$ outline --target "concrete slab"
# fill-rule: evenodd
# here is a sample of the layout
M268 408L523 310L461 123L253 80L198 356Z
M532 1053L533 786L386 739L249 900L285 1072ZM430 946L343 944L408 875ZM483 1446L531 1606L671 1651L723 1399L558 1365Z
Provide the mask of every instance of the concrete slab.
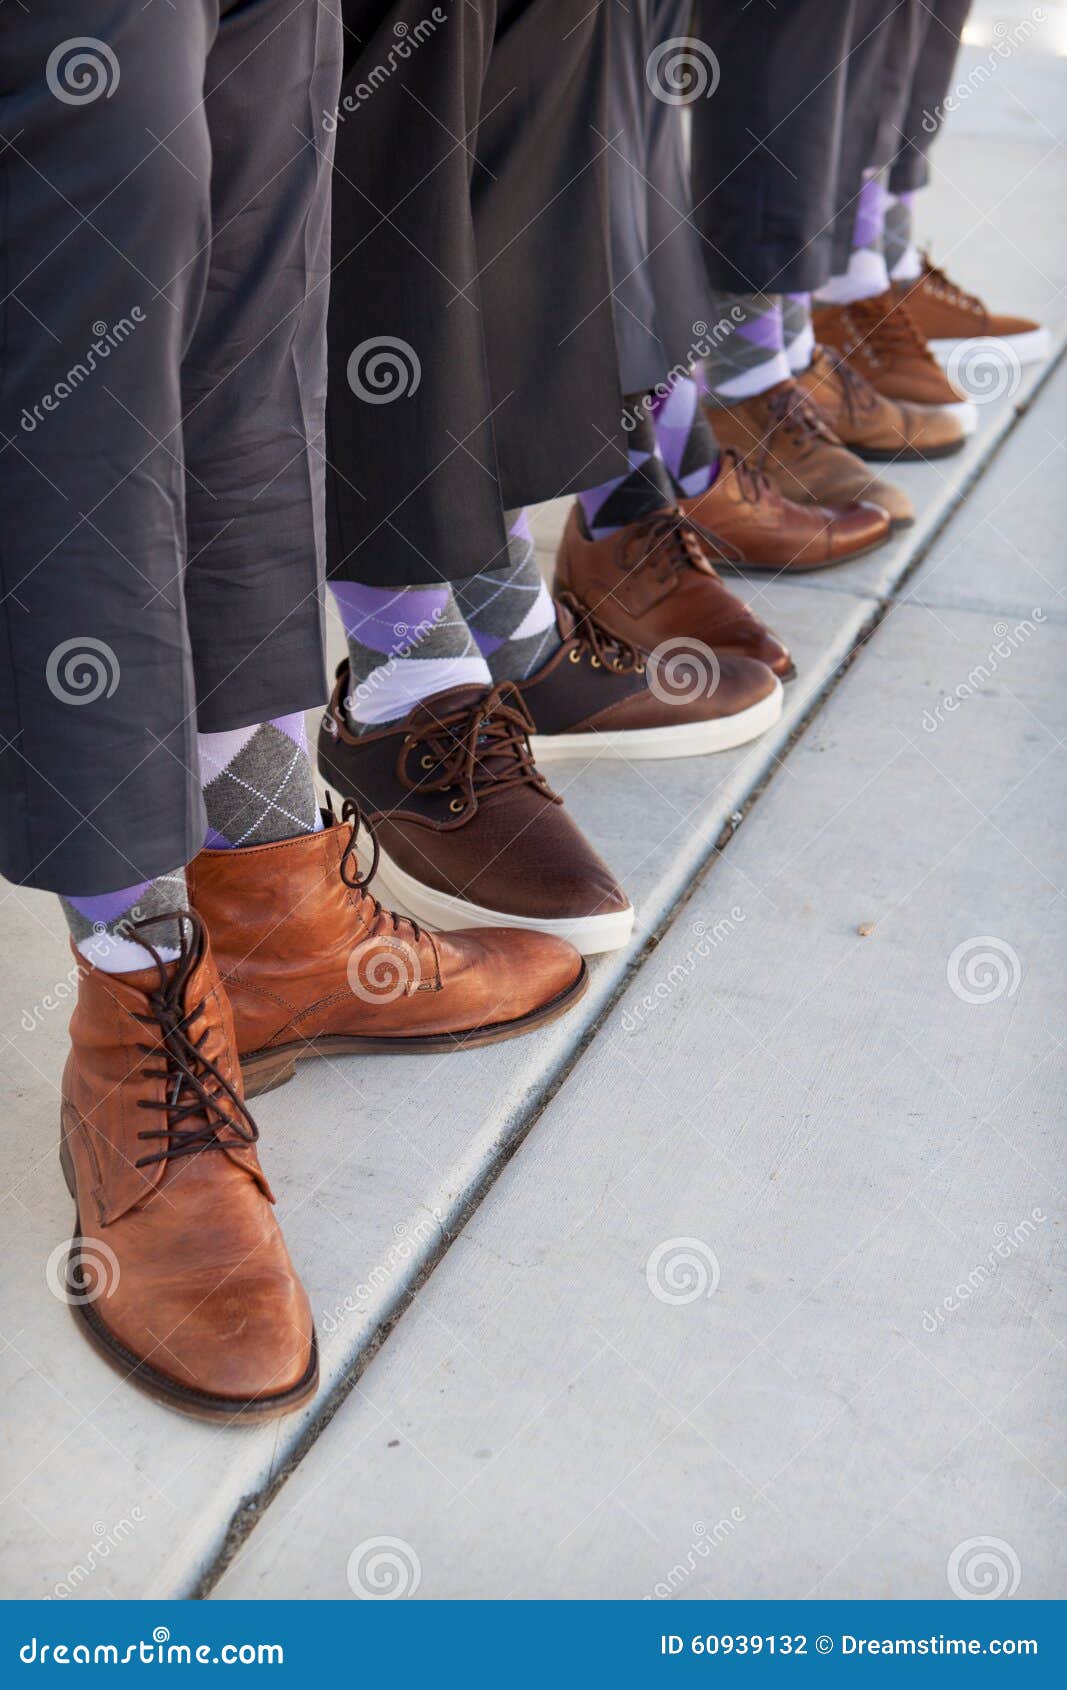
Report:
M420 1563L420 1597L947 1596L951 1557L972 1538L998 1539L992 1555L1022 1596L1049 1597L1061 1587L1064 1539L1057 1401L1063 1387L1064 1281L1054 1262L1060 1195L1067 903L1063 896L1065 628L1043 629L1011 694L976 698L931 734L922 725L936 697L942 635L924 610L904 607L887 620L617 1005L527 1141L217 1587L218 1597L347 1596L372 1539L401 1539L404 1564ZM965 662L987 637L983 614L945 611Z

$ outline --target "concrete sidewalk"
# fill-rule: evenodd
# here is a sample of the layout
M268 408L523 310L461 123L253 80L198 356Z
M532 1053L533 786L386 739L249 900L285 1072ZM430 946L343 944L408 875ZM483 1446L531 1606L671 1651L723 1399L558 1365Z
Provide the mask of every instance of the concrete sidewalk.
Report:
M305 1414L258 1431L220 1432L180 1420L128 1390L82 1344L45 1278L72 1218L53 1154L68 961L55 901L6 887L0 907L8 965L0 992L0 1069L6 1084L4 1354L4 1590L16 1596L347 1596L364 1592L380 1539L421 1596L944 1595L951 1558L965 1583L971 1553L988 1553L1020 1596L1054 1595L1064 1540L1054 1404L1062 1335L1052 1268L1058 1198L1054 1133L1063 1122L1065 556L1063 542L1067 373L1044 366L980 413L980 432L957 459L900 472L923 509L916 528L848 570L749 589L799 658L785 721L765 742L719 758L627 768L561 764L553 780L633 893L639 925L629 950L597 961L583 1011L531 1040L456 1056L319 1063L256 1110L283 1223L323 1336L324 1391ZM1063 62L1024 51L964 102L938 152L937 257L994 303L1041 316L1063 341L1067 260L1059 217L1066 187ZM563 512L545 506L537 526L547 559Z

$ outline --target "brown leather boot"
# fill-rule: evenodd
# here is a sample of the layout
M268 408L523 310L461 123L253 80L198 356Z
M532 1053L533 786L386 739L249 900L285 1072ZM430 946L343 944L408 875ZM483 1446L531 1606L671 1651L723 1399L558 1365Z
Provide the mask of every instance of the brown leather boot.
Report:
M613 633L648 652L669 638L688 635L719 653L761 662L783 681L796 673L788 648L725 584L701 548L699 537L678 509L667 507L653 518L632 524L598 540L592 540L579 503L574 503L557 550L555 581L557 595L569 594L585 606Z
M273 1197L256 1155L257 1128L244 1104L231 1015L200 919L181 911L182 955L169 966L155 953L150 937L163 917L131 924L131 932L156 958L156 965L134 974L108 975L80 958L79 998L71 1022L72 1046L63 1081L61 1164L78 1210L67 1266L67 1290L75 1320L104 1359L155 1400L200 1419L243 1423L277 1416L297 1408L314 1394L318 1380L318 1355L311 1313L273 1213Z
M808 571L845 562L874 550L888 538L892 522L883 506L864 502L833 506L790 499L759 465L759 453L747 458L735 450L723 451L716 481L703 493L680 501L679 507L699 536L706 556L721 569L760 572Z
M793 377L763 392L728 407L709 408L706 414L717 437L766 474L784 497L803 506L813 504L829 508L872 505L887 513L895 527L914 521L914 507L904 490L875 476L862 460L844 445L823 414Z
M667 639L650 654L610 631L600 616L567 592L557 602L557 620L561 643L547 663L517 685L535 726L530 745L539 764L556 757L613 755L627 761L709 754L745 744L770 728L782 715L783 685L765 664L730 653L720 654L698 638Z
M247 1095L255 1095L293 1077L296 1060L317 1054L448 1051L461 1046L488 1044L532 1030L562 1015L584 993L588 975L581 957L566 941L539 933L496 928L434 936L386 909L365 890L377 867L373 853L362 875L356 860L357 819L349 826L327 814L322 832L239 850L203 850L187 869L190 898L209 931L232 1010Z
M860 457L869 461L901 461L934 459L953 454L962 448L965 438L959 419L950 411L922 407L902 401L894 401L881 394L844 359L825 346L817 345L809 368L796 378L841 440Z
M320 730L317 759L324 779L359 808L373 830L379 847L375 883L419 920L448 931L471 926L525 928L565 938L586 955L619 947L630 937L634 909L608 867L588 843L536 766L528 742L534 726L514 683L455 687L422 702L403 721L354 736L348 728L343 701L350 681L347 661L337 670L338 682Z
M951 411L966 434L973 432L978 420L975 405L965 401L940 367L909 308L892 287L882 294L842 306L814 305L813 324L816 340L835 349L860 375L888 399Z

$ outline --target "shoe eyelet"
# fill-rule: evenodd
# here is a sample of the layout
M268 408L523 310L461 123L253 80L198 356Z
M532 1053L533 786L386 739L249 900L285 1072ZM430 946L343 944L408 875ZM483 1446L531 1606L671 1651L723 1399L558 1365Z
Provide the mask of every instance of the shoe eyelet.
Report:
M581 660L581 651L576 647L569 652L569 661L573 664L578 664Z
M452 813L457 814L464 810L465 806L465 801L461 798L454 798L449 803L449 809Z
M591 667L595 669L602 667L601 661L599 657L595 655L590 658Z
M636 672L639 676L645 674L646 670L646 666L642 661L636 665Z
M425 755L420 760L420 766L424 769L431 769L434 765L434 758L429 755Z

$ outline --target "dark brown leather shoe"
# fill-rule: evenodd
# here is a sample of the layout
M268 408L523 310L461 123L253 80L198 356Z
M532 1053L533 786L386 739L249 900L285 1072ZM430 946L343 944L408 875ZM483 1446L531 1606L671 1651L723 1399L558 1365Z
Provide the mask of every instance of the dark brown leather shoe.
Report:
M108 975L79 958L79 994L71 1025L72 1046L63 1081L61 1164L78 1209L67 1267L67 1290L73 1313L85 1336L111 1365L156 1400L197 1418L241 1423L270 1418L296 1409L313 1395L318 1381L317 1349L310 1310L273 1213L273 1197L258 1162L256 1127L244 1104L230 1011L199 917L179 912L183 952L177 962L123 975ZM131 931L148 951L161 918L131 924Z
M356 860L356 819L351 827L329 815L321 832L241 850L203 850L187 869L190 899L211 933L215 955L233 1012L246 1095L255 1095L292 1077L297 1059L319 1054L438 1051L496 1042L542 1026L565 1012L585 991L588 970L571 944L544 934L496 928L434 936L387 910L365 890L377 867L373 852L362 875Z
M884 542L890 531L890 517L882 506L860 502L840 506L798 501L786 495L759 466L759 451L748 458L733 450L723 451L718 477L703 494L680 500L680 508L701 536L705 555L720 568L758 572L807 571L841 563L871 551Z
M796 378L839 437L857 456L870 461L902 461L934 459L957 453L965 443L964 431L953 412L893 400L881 394L842 357L821 345L816 347L810 367Z
M736 747L758 737L781 717L783 686L765 665L743 657L722 655L696 638L666 639L650 655L610 631L599 617L569 593L556 602L561 645L542 668L517 685L536 728L530 744L538 763L565 756L615 756L629 760L700 755Z
M706 410L710 424L723 444L734 448L753 468L763 471L785 499L801 506L814 505L832 510L878 507L898 526L914 520L913 504L904 490L877 477L837 436L824 414L795 379L791 378L731 406Z
M678 509L668 507L653 518L630 525L602 539L592 540L579 503L574 503L557 552L555 581L558 593L571 593L613 632L641 649L651 650L667 638L687 634L722 654L759 661L784 681L796 672L788 648L725 584L695 538L683 540L689 529Z
M347 727L343 705L349 670L344 662L319 734L318 757L321 775L367 818L380 848L375 885L418 920L438 929L487 926L531 929L567 939L584 954L617 948L629 939L634 919L633 907L604 862L591 847L536 768L528 742L534 726L514 684L455 687L419 704L402 722L354 736Z

